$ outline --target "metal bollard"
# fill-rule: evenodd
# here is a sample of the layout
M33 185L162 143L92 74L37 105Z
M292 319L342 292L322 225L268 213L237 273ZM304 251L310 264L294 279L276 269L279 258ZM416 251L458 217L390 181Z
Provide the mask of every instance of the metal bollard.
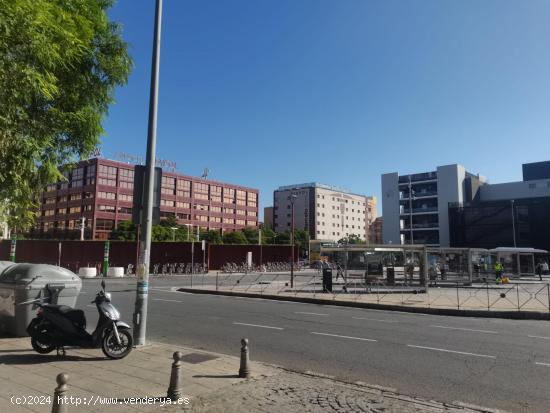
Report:
M243 338L242 340L241 338L241 355L240 362L239 377L242 378L249 378L250 376L249 359L249 353L248 340L247 338Z
M59 373L56 378L56 381L58 385L54 392L54 396L51 413L67 413L67 404L65 400L66 395L68 378L68 374L64 373Z
M178 351L173 353L173 357L174 361L172 364L170 383L167 393L167 397L172 400L176 400L182 397L181 376L181 363L182 353Z

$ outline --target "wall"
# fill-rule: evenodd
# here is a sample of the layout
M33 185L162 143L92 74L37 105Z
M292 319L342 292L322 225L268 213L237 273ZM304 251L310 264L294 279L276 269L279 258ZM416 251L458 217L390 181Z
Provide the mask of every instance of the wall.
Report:
M16 257L17 262L43 263L62 266L76 272L81 267L91 266L101 268L103 261L105 241L64 241L42 240L17 240ZM246 261L246 251L253 251L253 262L259 265L261 257L262 263L269 262L289 261L291 254L291 247L287 245L207 245L204 254L204 260L211 270L219 270L225 263L232 262L240 264ZM194 263L203 263L203 253L200 242L191 243L179 242L153 242L151 246L151 267L156 264L185 263L191 263L191 248L193 245ZM136 265L137 247L136 242L117 241L111 241L109 265L127 268L128 264ZM2 240L0 244L0 260L9 260L10 240ZM298 257L298 247L295 247L295 257Z
M460 165L455 164L437 167L438 187L438 208L439 230L439 242L441 247L450 247L449 221L449 203L461 202L464 197L464 183L466 172L464 168Z
M550 180L535 180L533 181L522 181L498 184L485 185L479 188L481 202L500 200L520 199L525 198L546 197L550 196Z
M383 242L385 243L400 244L400 226L399 203L398 173L389 173L387 174L383 174L381 179L382 183L382 216L384 220L383 231Z

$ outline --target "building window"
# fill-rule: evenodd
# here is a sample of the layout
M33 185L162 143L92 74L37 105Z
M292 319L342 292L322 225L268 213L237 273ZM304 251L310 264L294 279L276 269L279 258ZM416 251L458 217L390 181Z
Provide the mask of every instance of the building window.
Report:
M116 199L116 193L110 192L105 192L102 191L98 192L98 198L105 199Z
M210 209L213 212L221 213L222 211L222 207L216 206L211 206Z
M118 207L118 213L125 214L132 214L132 208L128 207Z
M112 230L114 227L114 220L98 219L96 221L96 230Z
M256 226L256 221L253 221L247 220L246 223L247 226Z
M86 185L96 184L95 183L96 165L89 165L86 169Z
M48 204L52 204L56 203L56 199L55 197L51 197L49 198L45 198L45 202L43 203Z
M241 190L237 190L236 193L236 204L239 205L246 205L246 199L247 199L246 195L246 191Z
M193 182L193 198L198 199L204 200L208 200L209 198L209 185L205 183L199 182Z
M100 165L99 168L99 178L100 176L98 183L101 185L112 186L116 186L117 167L113 167L104 165Z
M251 207L257 207L257 194L252 192L248 192L247 195L247 205Z
M175 203L175 201L171 200L161 199L160 202L160 206L173 207L174 207Z
M210 200L214 202L222 202L222 188L221 186L211 185L210 188Z
M234 214L235 212L236 211L232 208L224 208L224 213L227 214Z
M170 195L175 195L176 193L176 179L172 177L164 176L163 176L161 180L161 194Z
M232 224L234 224L234 219L230 218L223 218L223 223Z
M133 202L133 195L125 194L119 194L118 197L119 201Z
M43 212L43 216L53 216L55 214L55 210L51 209L52 210L44 210Z
M100 211L110 213L115 213L115 206L109 205L98 205L98 211Z
M178 201L177 203L176 201L176 207L179 208L186 209L190 209L190 203Z
M191 196L191 181L178 179L177 182L177 196L190 198Z
M69 209L69 213L71 214L76 213L80 213L81 211L81 206L77 206L79 207L72 207Z

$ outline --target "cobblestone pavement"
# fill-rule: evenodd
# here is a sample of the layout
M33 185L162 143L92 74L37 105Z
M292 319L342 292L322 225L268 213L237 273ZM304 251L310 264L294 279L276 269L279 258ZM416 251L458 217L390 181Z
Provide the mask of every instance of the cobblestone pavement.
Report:
M466 413L481 412L496 412L496 410L462 406L457 404L446 404L434 401L413 398L395 393L395 392L365 385L349 384L322 377L285 371L277 375L268 377L261 377L236 384L219 392L194 399L191 410L195 412L250 412L273 413L287 412L314 413L329 413L333 412L344 413L384 413L397 412L401 413L438 412Z

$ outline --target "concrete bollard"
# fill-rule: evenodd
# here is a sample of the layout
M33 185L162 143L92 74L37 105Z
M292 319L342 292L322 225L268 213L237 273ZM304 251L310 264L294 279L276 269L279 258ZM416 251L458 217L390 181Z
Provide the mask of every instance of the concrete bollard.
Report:
M242 378L250 378L249 355L248 339L244 338L242 339L241 340L241 355L240 362L239 377Z
M181 361L183 354L178 351L173 353L173 357L174 361L172 364L170 383L167 393L167 397L172 400L176 400L182 396L181 377Z
M68 413L67 404L65 400L68 385L67 387L68 378L68 374L64 373L57 374L56 380L58 385L54 392L54 396L51 413Z

